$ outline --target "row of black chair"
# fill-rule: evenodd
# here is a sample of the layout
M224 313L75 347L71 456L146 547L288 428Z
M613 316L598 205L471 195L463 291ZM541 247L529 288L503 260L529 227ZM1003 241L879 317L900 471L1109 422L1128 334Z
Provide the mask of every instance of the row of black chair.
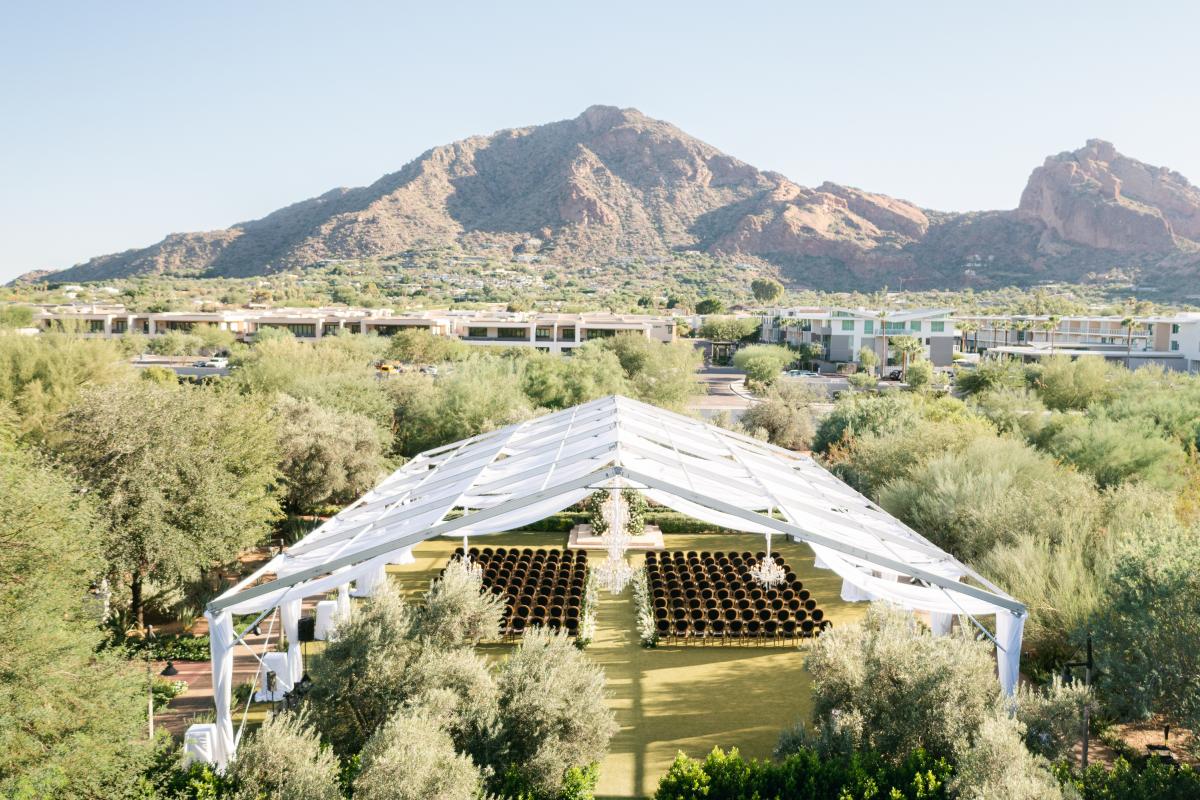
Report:
M524 548L471 548L465 552L461 547L455 550L451 560L461 560L466 554L470 563L480 568L483 588L504 599L504 607L499 636L503 639L518 637L531 627L543 627L564 631L569 635L577 635L583 608L587 571L587 557L585 552Z
M786 577L782 583L769 587L760 586L750 570L769 556L765 553L723 553L668 551L647 554L646 563L652 611L659 638L682 642L783 642L816 635L831 626L816 601L780 555L773 554L769 557L783 569Z

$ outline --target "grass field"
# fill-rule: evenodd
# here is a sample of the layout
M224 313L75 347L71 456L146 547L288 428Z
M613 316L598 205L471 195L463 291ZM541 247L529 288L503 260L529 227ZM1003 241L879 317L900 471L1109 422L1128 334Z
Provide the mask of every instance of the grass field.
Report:
M627 798L649 796L679 750L700 757L716 746L737 747L747 756L769 757L781 730L810 712L809 678L804 670L804 646L674 646L645 649L639 645L631 589L619 596L602 594L598 609L596 637L585 653L606 672L611 704L620 728L601 767L597 797ZM811 552L802 544L774 542L772 547L782 553L836 626L856 621L865 613L865 605L844 603L840 598L840 579L830 571L813 569ZM433 539L415 548L416 563L388 569L407 596L419 597L461 540ZM760 550L764 542L758 535L666 535L667 549L702 550ZM566 534L511 533L472 539L473 546L566 547ZM507 648L491 645L486 649L499 659Z

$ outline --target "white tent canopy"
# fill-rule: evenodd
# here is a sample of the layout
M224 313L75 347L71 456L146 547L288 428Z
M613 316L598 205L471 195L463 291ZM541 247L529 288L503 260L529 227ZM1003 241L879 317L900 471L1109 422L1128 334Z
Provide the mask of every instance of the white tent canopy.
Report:
M835 571L843 580L843 597L848 600L883 599L909 609L931 612L935 630L944 631L953 615L995 615L999 677L1004 690L1011 693L1016 683L1025 606L833 476L810 457L621 396L611 396L421 453L333 518L209 604L217 726L216 758L223 764L235 748L229 702L234 636L230 615L283 609L284 633L294 644L300 599L338 589L344 594L352 581L364 595L381 579L385 564L409 561L414 544L441 534L480 535L516 529L569 507L599 488L621 486L643 491L648 499L714 525L755 533L779 532L811 545L818 566ZM294 678L300 674L298 648L289 663Z

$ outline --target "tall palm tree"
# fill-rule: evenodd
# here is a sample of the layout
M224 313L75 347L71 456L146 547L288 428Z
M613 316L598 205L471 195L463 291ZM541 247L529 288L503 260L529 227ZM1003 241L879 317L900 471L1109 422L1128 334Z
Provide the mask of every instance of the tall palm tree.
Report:
M998 323L996 327L1004 332L1004 346L1007 347L1009 343L1009 333L1013 326L1013 322L1007 319Z
M1126 331L1126 351L1125 368L1129 369L1131 361L1132 335L1135 322L1134 318L1130 316L1126 316L1121 320L1120 324Z
M1018 339L1019 343L1024 341L1024 334L1032 329L1033 323L1029 320L1018 320L1012 326L1019 334Z
M961 320L957 324L961 334L961 341L960 352L965 353L967 348L967 333L978 331L980 327L978 322L971 320Z
M1054 348L1054 341L1057 330L1060 323L1060 317L1056 315L1050 315L1047 320L1041 323L1041 327L1046 333L1050 351L1053 352Z

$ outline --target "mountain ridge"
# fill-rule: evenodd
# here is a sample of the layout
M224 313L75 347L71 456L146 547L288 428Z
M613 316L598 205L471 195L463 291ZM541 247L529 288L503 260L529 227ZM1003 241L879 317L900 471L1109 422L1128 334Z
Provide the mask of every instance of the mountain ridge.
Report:
M698 249L716 257L751 261L776 270L791 284L820 288L863 288L901 281L913 287L950 288L1032 282L1049 278L1075 280L1114 268L1137 269L1181 283L1194 283L1200 272L1200 190L1179 173L1123 156L1110 143L1093 138L1081 149L1052 155L1034 169L1015 210L940 212L885 195L828 181L812 189L739 160L665 122L630 109L594 105L572 119L475 136L432 148L368 186L335 189L284 207L261 218L214 231L171 234L153 245L102 256L40 278L52 280L103 280L143 274L248 277L340 259L384 257L418 248L456 246L468 251L524 252L531 240L555 262L569 265Z

